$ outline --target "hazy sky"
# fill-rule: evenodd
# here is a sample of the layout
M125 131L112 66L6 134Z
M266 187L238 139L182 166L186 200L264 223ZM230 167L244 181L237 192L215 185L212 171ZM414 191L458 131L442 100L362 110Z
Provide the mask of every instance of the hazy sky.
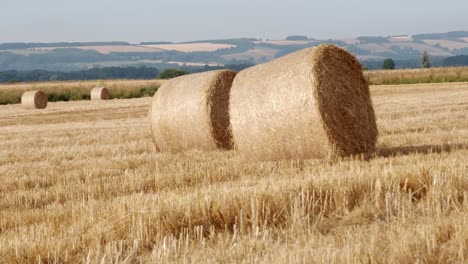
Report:
M298 34L316 38L338 38L368 35L390 35L441 32L457 30L468 30L468 1L464 0L346 0L322 0L318 1L294 0L279 1L273 0L164 0L133 0L129 1L113 0L0 0L0 42L111 41L128 41L134 43L142 41L182 41L242 37L281 39L289 35Z

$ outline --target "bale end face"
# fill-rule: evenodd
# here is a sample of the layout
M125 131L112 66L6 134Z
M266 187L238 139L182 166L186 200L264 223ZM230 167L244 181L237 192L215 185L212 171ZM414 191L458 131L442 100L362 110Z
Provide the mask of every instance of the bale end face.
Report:
M109 100L110 98L110 93L108 89L104 87L96 87L92 89L90 97L91 97L91 100L98 100L96 101L103 100Z
M47 95L40 91L27 91L22 95L21 99L21 103L25 108L30 109L45 109L47 106L48 100Z
M360 62L352 55L343 49L333 45L321 45L316 48L312 60L312 79L314 88L314 96L316 100L319 113L329 141L329 157L342 157L373 152L376 144L378 132L368 84L367 80L363 74Z
M216 145L219 149L230 150L233 148L232 133L230 125L229 106L230 90L235 77L237 73L229 70L222 70L214 79L209 92L208 107L211 123L210 125L213 137L216 143Z

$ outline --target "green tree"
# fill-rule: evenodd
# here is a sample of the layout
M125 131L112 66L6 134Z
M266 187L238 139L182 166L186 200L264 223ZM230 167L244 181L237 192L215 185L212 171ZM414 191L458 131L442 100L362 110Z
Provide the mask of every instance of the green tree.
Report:
M395 69L395 63L393 59L389 58L388 58L384 60L383 65L383 69L386 70L391 70Z
M429 53L426 51L425 51L422 56L421 61L421 67L424 68L431 68L431 65Z
M185 70L173 69L166 69L159 74L158 78L161 79L169 79L184 75L189 74L189 72Z

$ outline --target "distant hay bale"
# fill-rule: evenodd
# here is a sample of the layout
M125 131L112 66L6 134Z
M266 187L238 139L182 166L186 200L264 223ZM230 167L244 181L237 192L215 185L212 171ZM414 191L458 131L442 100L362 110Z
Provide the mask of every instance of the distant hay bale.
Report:
M248 156L262 160L268 160L342 157L374 151L378 133L368 84L363 74L361 65L355 57L346 51L333 45L323 45L302 50L261 65L254 66L239 73L232 86L230 100L230 111L233 139L238 150Z
M23 94L21 98L21 103L25 108L32 109L45 109L47 106L48 100L47 95L40 91L28 91L24 93Z
M169 80L162 85L154 96L150 112L150 118L153 141L160 151L179 152L192 149L208 151L219 149L232 149L232 135L229 120L229 96L232 83L237 72L226 70L219 70L183 76Z
M96 87L92 89L91 94L91 100L109 100L110 98L110 93L108 89L104 87Z

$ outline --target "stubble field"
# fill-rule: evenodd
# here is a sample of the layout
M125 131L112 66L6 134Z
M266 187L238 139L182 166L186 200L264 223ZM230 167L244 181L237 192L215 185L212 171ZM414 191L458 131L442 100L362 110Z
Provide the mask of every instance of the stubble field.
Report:
M249 161L235 152L165 154L157 153L150 137L147 116L152 98L127 99L98 102L86 101L49 103L47 110L23 110L20 105L0 105L0 263L96 263L173 262L346 263L467 263L468 257L468 83L431 84L371 87L380 134L377 152L371 160L349 159L332 162L319 160L264 162Z

